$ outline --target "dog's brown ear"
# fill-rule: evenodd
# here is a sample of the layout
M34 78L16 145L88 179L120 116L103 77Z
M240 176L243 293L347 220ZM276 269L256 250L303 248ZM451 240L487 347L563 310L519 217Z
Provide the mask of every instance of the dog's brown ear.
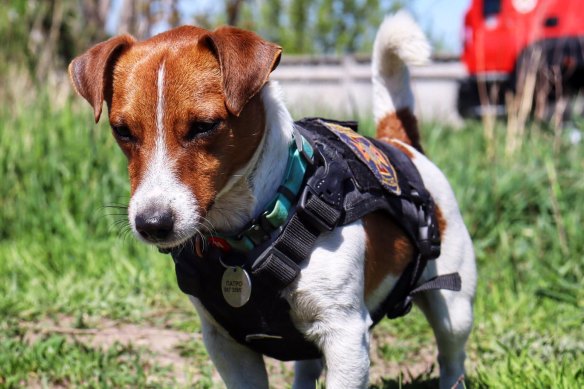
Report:
M95 121L97 123L101 115L104 98L105 90L111 82L114 60L125 49L133 44L135 40L131 35L122 35L110 39L104 42L97 44L82 55L75 58L70 64L68 69L70 79L77 93L83 97L93 106Z
M279 62L282 50L279 46L264 40L254 33L236 28L226 26L215 30L209 34L209 40L218 58L220 63L227 108L231 114L238 116L248 101L257 93L267 81L271 72L276 68Z

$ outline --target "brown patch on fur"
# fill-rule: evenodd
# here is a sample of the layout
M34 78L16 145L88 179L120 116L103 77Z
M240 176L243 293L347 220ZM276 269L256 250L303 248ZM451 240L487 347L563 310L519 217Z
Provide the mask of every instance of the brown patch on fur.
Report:
M420 136L416 117L414 115L409 108L403 108L399 110L388 114L380 120L377 126L377 132L376 137L383 140L396 139L412 146L423 153L423 149L420 143Z
M444 237L444 233L446 229L447 226L447 222L441 210L437 204L435 206L435 214L438 226L439 232L441 239L445 238Z
M412 259L414 249L411 242L402 229L398 227L390 216L383 212L377 212L366 215L363 219L363 222L367 238L366 243L365 278L365 296L367 297L378 288L381 283L388 275L392 275L396 276L402 273L405 268Z

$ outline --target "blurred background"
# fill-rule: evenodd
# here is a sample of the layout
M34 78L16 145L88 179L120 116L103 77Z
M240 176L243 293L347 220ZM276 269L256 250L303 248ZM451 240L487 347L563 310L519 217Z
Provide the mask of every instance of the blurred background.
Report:
M91 107L72 92L66 72L69 61L95 44L119 33L131 33L141 40L183 23L210 28L226 23L253 30L284 47L284 58L272 77L281 84L294 118L310 115L357 119L363 133L373 134L371 114L370 52L376 30L385 15L406 8L425 30L434 48L431 64L411 69L424 149L449 178L474 241L480 275L475 314L475 328L468 345L468 380L470 387L567 388L584 387L584 289L584 238L580 229L584 222L584 172L582 97L584 58L584 3L576 0L199 0L3 0L0 9L0 388L125 387L223 387L202 346L197 315L177 288L172 259L134 240L127 223L128 182L125 159L111 135L107 119L94 125ZM436 388L437 369L433 335L417 310L401 320L382 322L373 333L371 388ZM292 376L290 365L270 360L268 366L274 388L287 388Z
M121 33L129 33L142 40L170 28L183 24L193 24L207 28L230 24L256 31L265 38L281 45L284 50L283 61L273 77L282 83L289 100L300 114L313 115L317 110L342 111L348 117L368 114L371 104L370 70L369 66L371 49L376 29L386 14L405 8L415 15L427 33L435 49L436 64L415 72L415 87L425 99L419 106L424 108L419 113L429 119L444 119L454 123L460 123L455 107L456 103L457 80L464 76L464 68L458 61L462 45L461 38L463 13L467 5L465 0L444 1L422 0L409 1L385 0L285 0L251 1L242 0L216 1L161 0L157 1L135 0L73 1L69 0L13 1L2 7L3 27L2 36L6 43L2 48L4 68L1 73L12 79L18 78L18 84L12 83L10 88L30 91L29 85L52 84L60 96L68 95L68 84L62 80L63 70L73 57L81 53L95 43ZM432 89L437 89L439 93L427 93ZM310 94L303 93L308 88Z

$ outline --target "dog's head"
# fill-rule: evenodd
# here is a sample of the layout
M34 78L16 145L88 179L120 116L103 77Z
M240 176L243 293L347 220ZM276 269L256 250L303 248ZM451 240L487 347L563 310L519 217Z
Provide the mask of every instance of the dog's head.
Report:
M100 119L103 102L107 102L112 132L123 152L127 156L131 190L129 217L134 232L142 240L166 248L173 247L191 238L218 195L235 173L250 161L263 136L265 115L258 93L279 61L281 48L263 40L253 33L230 27L210 31L190 26L182 26L139 43L129 35L119 36L98 44L71 62L69 74L76 91L92 105L96 122Z

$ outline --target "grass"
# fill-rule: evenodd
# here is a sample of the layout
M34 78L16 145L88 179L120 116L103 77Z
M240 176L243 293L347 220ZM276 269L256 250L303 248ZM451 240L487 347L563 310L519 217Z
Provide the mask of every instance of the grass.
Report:
M119 387L157 387L161 385L173 383L156 377L164 377L164 369L159 367L152 368L143 359L141 350L129 346L115 345L106 350L92 348L78 342L72 342L64 336L56 335L47 336L31 344L20 341L16 333L0 343L0 363L2 367L2 385L6 387L26 386L36 384L43 386L58 386L91 388L100 387L104 388Z
M125 160L104 123L94 128L89 107L69 104L63 108L54 108L47 96L40 96L33 106L0 107L0 388L35 387L215 387L204 349L198 344L182 344L176 352L200 369L188 383L177 382L172 372L149 357L148 349L118 343L105 348L94 347L66 334L47 333L31 338L30 327L72 318L73 328L92 328L103 319L197 333L200 326L192 308L177 288L171 258L136 242L127 232L122 205L129 200ZM470 387L532 388L537 387L572 388L584 386L584 289L584 239L580 230L584 222L584 144L571 145L565 138L555 152L552 146L554 132L540 127L531 128L514 154L506 157L504 126L496 127L494 154L489 153L479 124L467 123L460 132L439 124L424 126L424 144L428 153L449 177L475 244L480 275L475 310L475 327L468 345ZM432 335L421 314L415 311L401 320L383 321L374 332L381 341L376 352L384 362L399 369L388 371L372 386L377 388L432 387L437 383L425 373L414 374L412 384L401 384L408 379L408 366L433 344Z

